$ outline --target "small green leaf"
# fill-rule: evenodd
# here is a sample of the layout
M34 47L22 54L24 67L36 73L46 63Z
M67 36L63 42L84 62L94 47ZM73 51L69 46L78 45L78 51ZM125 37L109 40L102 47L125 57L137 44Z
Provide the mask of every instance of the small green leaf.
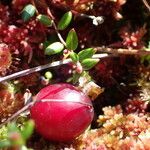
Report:
M88 59L84 59L81 63L84 70L88 70L95 66L99 61L99 59L86 58Z
M29 4L26 6L25 6L22 12L22 18L24 21L28 21L31 17L33 17L36 11L36 9L33 5Z
M34 122L31 120L30 120L27 122L26 123L23 130L22 129L21 134L24 140L26 140L32 135L34 127Z
M78 53L79 59L81 61L83 61L85 59L90 58L94 55L96 51L92 48L89 48L85 49L81 51Z
M11 142L8 140L3 140L1 141L0 142L0 148L6 148L7 146L7 148L11 146Z
M67 28L70 23L72 19L72 12L70 11L66 13L62 16L62 17L58 24L58 28L59 30L63 30Z
M67 49L72 50L73 50L77 49L78 45L78 38L76 33L74 29L73 29L69 31L66 41L66 45Z
M79 61L79 57L75 52L71 52L70 54L70 58L71 58L73 62L75 62Z
M51 55L59 53L64 49L64 45L63 44L59 42L54 42L56 43L53 43L46 48L45 51L46 56L47 55Z
M44 15L41 15L41 14L37 16L37 18L40 22L46 26L51 26L52 25L52 21L48 16Z

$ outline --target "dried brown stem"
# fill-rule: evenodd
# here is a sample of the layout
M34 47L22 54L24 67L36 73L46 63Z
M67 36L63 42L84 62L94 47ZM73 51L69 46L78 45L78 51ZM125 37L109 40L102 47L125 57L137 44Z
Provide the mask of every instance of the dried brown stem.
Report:
M142 50L132 49L132 50L120 48L118 49L103 47L94 47L94 48L97 52L101 53L101 52L115 55L123 54L126 55L139 55L143 56L146 55L150 55L150 51Z
M121 54L126 55L138 55L142 56L146 55L150 55L150 51L141 50L131 49L133 50L119 48L119 49L108 48L100 47L96 47L94 48L97 52L101 53L105 53L103 54L96 54L92 57L95 58L101 58L108 57L108 54L112 54L109 56L115 55L117 56ZM14 79L18 77L20 77L36 72L49 68L62 65L64 64L68 64L68 63L72 62L71 59L65 59L67 60L60 61L56 61L52 63L47 63L49 64L39 66L25 70L19 72L3 77L0 78L0 82L2 82Z
M57 61L43 65L38 66L33 68L28 69L18 72L15 73L7 76L3 77L0 78L0 82L4 82L10 80L20 77L25 76L29 74L43 70L49 68L58 66L70 63L71 62L73 61L70 59L64 59L66 60ZM96 54L91 58L97 59L101 58L108 57L108 54L104 53L106 54Z
M52 20L52 24L55 30L58 37L62 44L66 47L66 43L61 35L58 30L54 20L54 16L52 14L50 9L49 8L48 6L47 9L47 13Z
M7 76L3 77L0 78L0 82L2 82L14 79L18 77L26 76L26 75L36 72L43 70L47 68L53 67L69 63L71 62L71 59L67 59L63 61L56 61L52 63L49 63L45 65L41 65L33 68L28 69L18 72L15 73Z

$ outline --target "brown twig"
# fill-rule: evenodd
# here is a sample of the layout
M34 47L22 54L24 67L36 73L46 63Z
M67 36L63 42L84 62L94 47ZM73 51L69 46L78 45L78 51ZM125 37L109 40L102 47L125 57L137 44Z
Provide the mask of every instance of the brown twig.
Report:
M61 35L58 30L54 20L54 16L52 14L50 9L49 8L48 6L47 8L47 13L52 20L52 24L58 37L62 44L66 47L66 43Z
M32 68L28 69L18 72L15 73L7 76L3 77L0 78L0 82L2 82L14 79L20 77L25 76L29 74L43 70L48 68L57 66L69 63L71 62L71 59L67 59L63 61L56 61L51 63L45 64L47 65L42 65Z
M120 48L118 49L103 47L94 47L94 48L96 51L101 53L101 52L115 55L123 54L126 55L142 55L140 56L144 55L142 56L146 55L150 55L150 51L142 50L132 49L132 50Z
M96 54L92 57L96 59L98 58L102 58L110 56L115 56L115 55L117 56L121 54L126 55L138 55L142 56L146 55L150 55L150 51L141 50L131 49L133 50L119 48L119 49L108 48L102 47L97 47L93 48L98 52L101 53L105 53L103 54ZM21 77L29 74L43 70L49 68L58 66L72 62L71 59L65 59L67 60L60 61L56 61L52 63L47 63L49 64L39 66L25 70L19 72L3 77L0 78L0 82L2 82L17 78L17 77ZM112 54L110 55L107 54Z
M126 55L138 55L142 56L146 55L150 55L150 51L141 50L131 49L133 50L119 48L119 49L108 48L100 47L95 47L94 49L98 52L104 54L96 54L92 57L96 59L107 57L114 56L116 55L117 56L121 54ZM0 82L2 82L14 79L18 77L26 76L26 75L36 72L49 68L58 66L72 62L71 59L67 59L65 60L57 61L43 65L32 68L18 72L7 76L3 77L0 78ZM112 55L109 55L110 54Z
M33 68L28 69L18 72L15 73L7 76L3 77L0 78L0 82L4 82L10 80L20 77L25 76L29 74L43 70L49 68L58 66L70 63L71 62L73 61L70 59L64 59L66 60L57 61L43 65L38 66ZM91 58L97 59L101 58L108 57L108 54L104 53L106 54L96 54Z

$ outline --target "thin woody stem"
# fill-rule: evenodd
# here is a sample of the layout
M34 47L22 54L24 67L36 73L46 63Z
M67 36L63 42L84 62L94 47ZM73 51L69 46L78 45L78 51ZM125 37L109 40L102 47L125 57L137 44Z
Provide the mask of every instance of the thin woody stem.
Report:
M33 68L28 69L18 72L15 73L7 76L3 77L0 78L0 82L2 82L14 79L20 77L25 76L29 74L43 70L49 68L61 65L66 64L71 62L71 59L67 59L63 61L56 61L52 63L49 63L45 65L41 65Z
M120 48L118 49L106 47L93 47L97 52L102 53L100 52L105 53L116 55L124 54L125 55L139 55L143 56L146 55L150 55L150 51L143 50L131 49L132 50L128 49Z
M133 50L125 49L121 49L123 48L117 49L110 48L98 47L93 48L98 52L102 52L104 54L96 54L92 57L96 59L107 57L110 55L108 54L117 55L121 55L119 54L128 55L142 55L142 56L146 55L150 55L150 51L141 50L131 49ZM45 65L38 66L33 68L27 69L13 74L3 77L0 78L0 82L2 82L14 79L20 77L25 76L29 74L43 70L49 68L58 66L70 63L73 61L70 59L64 59L66 60L56 61L52 63L49 63Z
M25 76L29 74L43 70L49 68L58 66L70 63L73 61L70 59L64 59L66 60L57 61L43 65L38 66L33 68L28 69L18 72L15 73L7 76L3 77L0 78L0 82L2 82L14 79L20 77ZM92 57L95 59L104 58L104 57L108 57L108 54L104 53L106 54L96 54Z
M54 21L52 21L52 24L56 32L58 37L62 44L66 47L66 43L59 32Z
M56 25L54 21L54 18L48 6L47 8L47 13L52 20L52 24L55 30L58 37L62 44L66 47L66 43L61 35L58 30Z

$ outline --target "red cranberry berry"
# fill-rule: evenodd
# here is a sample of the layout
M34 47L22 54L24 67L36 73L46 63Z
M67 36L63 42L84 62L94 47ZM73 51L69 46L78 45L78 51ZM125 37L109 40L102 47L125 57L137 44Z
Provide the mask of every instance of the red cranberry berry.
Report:
M37 131L38 132L44 137L47 139L54 141L59 141L63 142L66 141L70 141L72 140L84 132L85 130L90 124L93 118L94 112L91 101L90 100L87 96L77 89L72 85L63 83L65 84L58 84L50 85L42 89L37 95L36 100L43 100L34 104L30 111L31 113L31 117L35 122L36 127Z

